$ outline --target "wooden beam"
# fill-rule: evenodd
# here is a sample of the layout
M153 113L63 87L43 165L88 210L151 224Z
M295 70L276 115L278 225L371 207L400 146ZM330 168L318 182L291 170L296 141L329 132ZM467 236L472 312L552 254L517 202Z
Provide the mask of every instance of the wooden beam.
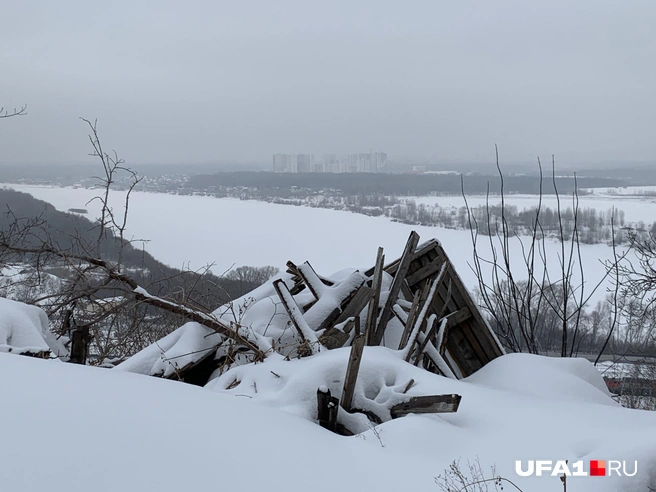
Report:
M435 347L430 341L426 345L423 353L439 371L444 376L454 379L458 379L452 369L451 365L443 355ZM447 319L443 317L440 329L440 333L445 326ZM422 343L427 340L424 334L420 332L419 338ZM438 339L440 338L438 334Z
M436 332L438 328L441 324L437 319L435 323L434 321L425 335L424 341L420 344L415 358L414 365L417 367L425 350L427 345Z
M475 335L486 354L486 360L482 362L484 364L497 357L505 353L493 335L491 328L483 317L480 312L463 283L457 272L453 271L450 276L454 286L454 290L459 291L465 303L470 309L472 314L476 321L477 329ZM445 252L438 243L437 248L439 254L446 257Z
M329 330L337 324L337 320L340 316L341 310L338 306L333 310L328 315L321 323L317 329L317 331L325 330Z
M422 292L418 290L415 294L412 305L408 314L408 318L403 332L399 344L398 349L400 350L404 348L408 342L409 337L412 331L418 310L419 305L420 301L423 296ZM423 289L425 290L430 288L430 282L427 282Z
M431 251L435 251L435 255L445 257L444 255L440 255L439 252L440 245L438 240L432 239L420 244L416 247L414 257L416 258L420 258L430 254ZM429 257L429 261L435 258Z
M459 325L463 323L472 317L471 311L468 307L464 307L458 311L449 315L447 325L447 329L449 329Z
M379 246L373 275L372 288L373 292L369 302L367 314L367 322L365 328L366 344L371 345L374 337L378 315L383 271L385 255L383 253L383 248Z
M373 341L373 345L380 345L387 325L391 317L393 304L396 303L402 285L413 257L420 236L414 231L412 231L407 242L397 270L391 285L389 293L379 318L377 327Z
M461 400L461 396L456 394L449 395L433 395L412 397L409 401L395 405L390 410L391 417L395 419L413 413L417 414L440 413L452 413L457 411Z
M373 290L365 284L361 285L336 319L334 324L340 324L348 319L359 315L370 300Z
M406 394L414 385L415 381L414 379L410 379L410 380L407 384L403 392L403 394Z
M305 344L311 353L316 353L319 348L314 346L317 344L316 334L308 325L303 316L300 308L294 299L286 285L281 278L273 282L273 286L299 335L301 339L302 344Z
M424 291L428 289L429 291L423 305L421 310L417 316L417 320L410 339L406 348L406 361L409 362L412 354L414 345L417 340L417 336L420 330L422 324L432 306L434 300L437 292L441 286L445 279L449 270L449 265L445 260L437 276L431 284L430 278L424 287ZM420 326L416 326L418 322Z
M339 400L335 397L331 396L330 390L327 388L319 388L317 391L317 398L318 414L317 416L320 426L333 432L336 432L337 426L337 417L339 404Z
M405 282L402 282L401 291L406 301L410 301L409 300L414 298L414 294L413 292L408 285L407 281L403 281Z
M287 268L287 273L300 277L299 267L289 260L286 264ZM327 286L333 286L334 282L317 274L315 273L322 283Z
M343 347L350 337L350 335L342 331L335 327L331 327L324 332L319 338L319 342L328 349L333 349Z
M292 274L292 280L294 284L290 291L294 296L306 288L304 284L303 285L302 279L299 274L297 266L291 261L287 261L286 265L287 267L287 273Z
M355 338L351 348L350 354L345 376L341 401L341 406L347 411L351 412L356 383L366 339L364 334L360 334ZM356 330L359 323L359 316L356 319Z
M324 286L321 281L319 277L316 273L312 267L309 262L306 261L305 263L297 267L298 274L302 279L305 284L313 295L317 300L321 297Z
M443 262L446 260L439 257L432 261L415 272L407 276L406 281L410 287L439 271Z

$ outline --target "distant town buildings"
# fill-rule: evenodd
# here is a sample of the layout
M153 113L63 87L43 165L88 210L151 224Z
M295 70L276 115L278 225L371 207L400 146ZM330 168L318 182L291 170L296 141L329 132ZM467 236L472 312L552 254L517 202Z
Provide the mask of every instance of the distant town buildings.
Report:
M370 153L352 154L340 157L335 154L328 154L321 160L315 159L314 155L306 154L273 154L273 172L282 173L305 173L309 172L344 173L375 173L383 171L387 163L387 154L382 152L368 152Z

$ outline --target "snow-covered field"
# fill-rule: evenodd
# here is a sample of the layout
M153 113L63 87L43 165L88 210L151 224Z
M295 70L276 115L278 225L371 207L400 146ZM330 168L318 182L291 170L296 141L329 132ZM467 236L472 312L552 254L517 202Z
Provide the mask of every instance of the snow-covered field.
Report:
M214 273L221 274L233 266L248 265L258 266L273 265L282 268L289 259L299 264L308 259L319 273L329 274L347 267L372 267L378 246L383 246L388 260L400 256L410 231L417 230L423 240L434 238L440 240L465 283L471 288L476 287L475 277L469 266L472 258L470 232L431 227L415 226L392 222L384 217L375 218L342 211L197 196L184 196L138 192L132 195L127 236L148 240L144 248L164 263L178 267L185 265L195 269L212 263ZM88 208L90 220L97 216L99 201L88 202L97 194L97 190L18 185L3 185L31 194L63 211L73 208ZM603 277L605 270L600 262L611 257L611 249L605 245L582 245L587 293ZM555 242L548 242L550 267L557 269L560 246ZM113 197L117 208L124 202L124 193L116 192ZM514 260L520 270L521 250L517 244ZM602 287L591 300L593 304L606 294ZM489 246L482 240L481 253L487 256ZM656 205L647 206L643 204L643 208L656 213Z
M656 485L656 413L623 409L610 399L597 371L584 359L554 359L518 354L500 357L466 380L456 381L426 373L397 359L392 360L379 348L366 348L363 358L363 371L380 371L383 363L390 374L416 377L422 391L462 394L460 409L454 414L406 416L381 425L356 437L340 437L297 415L276 409L285 401L303 401L303 396L293 392L323 379L328 359L346 362L347 348L293 362L262 363L262 373L272 370L281 376L258 386L260 392L236 391L231 394L141 375L0 353L0 421L4 422L0 450L1 489L12 492L141 491L225 490L236 491L391 491L440 492L434 478L459 458L463 469L477 458L489 478L492 464L498 473L516 482L525 492L562 491L560 479L549 476L522 478L515 474L515 460L554 460L585 461L599 459L627 461L630 472L638 461L638 473L633 477L569 477L568 490L595 492L614 491L643 492ZM379 379L388 392L394 391L394 381L382 371Z

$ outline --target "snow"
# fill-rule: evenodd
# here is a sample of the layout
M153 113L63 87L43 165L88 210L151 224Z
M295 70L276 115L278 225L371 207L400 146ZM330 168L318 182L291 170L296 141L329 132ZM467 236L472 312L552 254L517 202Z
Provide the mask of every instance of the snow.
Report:
M0 352L10 352L19 354L26 353L36 354L42 352L48 352L52 350L55 355L62 355L66 352L63 347L49 330L49 322L45 312L39 307L0 297Z
M162 339L139 352L139 356L133 357L118 365L116 369L124 371L168 377L172 376L177 371L207 355L211 350L216 348L221 342L220 336L212 330L195 322L189 322L168 335Z
M342 211L272 204L263 202L195 196L185 196L140 192L131 194L130 211L126 235L147 239L144 248L159 260L177 267L188 266L194 269L213 263L212 271L219 275L236 265L273 266L283 267L289 259L299 264L309 259L319 275L339 270L347 264L364 269L374 265L377 248L383 246L388 262L401 255L410 231L416 230L424 241L434 237L439 239L466 286L471 289L477 286L476 278L470 267L472 256L470 232L433 227L415 226L393 222L384 217L371 217ZM63 211L73 208L88 208L90 218L98 214L99 201L87 202L96 195L98 190L19 185L6 185L46 201ZM585 245L581 247L587 294L606 275L602 261L613 257L611 248L603 244ZM641 201L632 209L625 212L628 221L652 218L656 212L656 203ZM560 244L554 241L546 241L549 268L558 271ZM518 280L522 279L522 261L520 244L516 241L512 246L513 267ZM484 238L479 241L480 255L491 258L489 243ZM606 296L605 283L589 301L592 306ZM124 203L125 193L116 191L112 198L114 206L118 209ZM535 204L536 196L513 196L508 200L522 199L527 206ZM462 197L423 197L432 202L444 200L461 201ZM603 211L611 207L598 202L590 202L584 206L599 206ZM285 224L303 224L286 233ZM212 221L212 228L207 228L208 220Z
M512 353L496 359L468 378L456 380L435 375L402 361L400 352L381 347L364 347L353 405L374 412L387 422L375 427L361 414L348 415L340 408L340 419L362 432L355 437L341 437L320 428L315 422L317 388L340 396L350 349L338 349L291 361L272 355L263 362L233 367L203 388L122 371L89 367L0 353L0 422L4 423L0 445L0 489L15 492L42 490L57 492L142 490L175 491L221 489L236 491L270 490L303 491L363 490L432 492L438 490L434 478L455 461L480 461L484 471L494 464L499 473L531 492L561 490L557 477L517 478L514 469L515 460L545 459L568 460L612 459L638 461L638 474L631 478L568 478L569 487L580 492L642 492L656 485L656 412L622 409L610 397L598 371L585 359L559 359ZM462 394L459 410L453 414L412 415L389 421L389 407L414 396L433 394ZM46 327L38 308L0 299L0 320L18 312L37 329ZM197 344L205 329L190 322L175 336ZM176 341L167 337L160 343L164 351ZM254 296L261 297L271 286L266 284ZM410 379L416 382L404 395ZM162 352L151 355L154 364Z
M25 264L5 264L0 267L0 295L9 299L20 300L39 298L36 304L41 305L47 304L48 301L47 296L55 293L62 287L63 281L59 277L43 271L37 273L33 267Z
M127 235L147 239L144 247L158 259L170 265L197 268L210 264L215 274L221 274L234 265L272 265L281 267L290 259L298 264L310 259L320 274L341 269L345 264L365 268L373 266L376 248L382 244L389 260L401 255L408 233L415 228L424 239L439 237L463 281L470 290L478 286L476 278L470 267L472 256L470 232L431 227L414 226L392 222L383 217L373 218L341 211L270 204L261 202L136 192L132 196ZM59 209L83 208L98 190L17 185L7 185L50 202ZM582 262L585 273L586 296L605 276L604 260L612 256L611 248L603 244L582 245ZM652 218L656 212L656 205L648 200L641 199L634 210L627 212L627 219ZM515 278L519 280L526 278L519 241L512 243L512 261ZM546 241L550 269L559 270L560 245L554 241ZM606 297L607 280L590 299L589 307ZM520 199L528 206L535 204L536 196L513 195L508 197L509 203ZM480 253L485 258L491 258L489 242L482 238L479 243ZM97 200L88 204L90 218L97 215L99 204ZM115 207L123 206L124 192L117 192L113 197ZM303 224L301 229L284 234L284 224ZM461 196L451 197L423 197L427 200L454 200L461 204ZM607 204L592 201L588 205L604 209ZM213 228L207 228L207 222L211 217ZM575 282L579 269L574 268ZM225 241L226 230L230 239ZM350 237L344 241L346 231Z

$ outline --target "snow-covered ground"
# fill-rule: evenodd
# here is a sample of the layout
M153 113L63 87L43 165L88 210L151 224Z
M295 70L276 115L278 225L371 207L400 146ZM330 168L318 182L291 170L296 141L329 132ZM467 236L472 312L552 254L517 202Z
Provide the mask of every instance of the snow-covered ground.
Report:
M440 240L466 285L471 288L476 286L475 277L469 266L472 259L472 246L469 232L432 227L414 226L393 222L383 217L374 218L347 212L324 209L273 204L255 201L137 192L132 195L128 227L128 237L148 240L144 248L164 263L178 267L185 265L195 269L212 263L214 273L221 274L233 266L246 265L283 267L288 259L298 263L309 260L318 272L327 275L347 267L372 267L378 246L383 246L388 260L400 256L410 231L415 229L424 241L434 237ZM19 185L4 185L50 203L63 212L71 208L86 208L90 219L96 218L100 205L98 200L88 203L97 194L98 190ZM582 246L587 293L606 273L601 262L611 257L611 248L602 244ZM555 242L548 242L550 267L557 270L560 245ZM516 275L521 278L521 249L516 245L514 258L517 270ZM116 191L113 197L117 208L123 205L125 194ZM490 255L487 240L481 240L481 255ZM591 300L592 305L606 295L602 287ZM656 205L642 206L654 215ZM526 197L527 207L530 199L535 201L535 197ZM462 198L452 197L454 202Z
M409 377L416 377L418 391L462 394L460 409L454 414L406 416L381 425L356 437L339 437L308 421L291 408L281 412L284 402L304 402L301 392L318 384L332 384L344 374L327 372L331 359L343 368L348 354L345 349L292 362L276 361L262 363L257 393L244 382L230 393L119 371L79 366L0 353L0 419L4 424L0 448L1 489L14 492L138 491L228 490L235 491L278 490L292 491L440 491L434 479L458 458L464 470L468 461L480 460L483 471L490 477L489 466L496 465L497 473L514 481L526 492L562 490L559 478L547 476L524 479L515 474L515 460L583 460L587 471L589 459L627 460L630 472L636 459L639 471L635 477L569 477L568 490L643 492L656 485L656 413L623 409L610 399L596 370L584 359L554 359L518 354L500 357L466 380L456 381L433 375L388 356L383 348L365 348L362 371L379 371L378 384L385 394L393 393Z
M656 413L622 408L611 399L599 372L585 359L554 359L523 354L501 356L470 377L459 381L429 373L404 362L396 352L382 347L365 347L355 396L383 409L400 399L410 379L416 380L408 395L459 394L463 399L456 414L406 416L369 428L354 437L339 437L314 424L317 388L324 386L337 393L342 386L349 350L339 349L292 361L270 356L262 364L238 366L214 379L204 388L127 372L65 364L55 360L39 360L0 352L0 421L4 423L0 446L0 489L15 492L48 491L171 491L217 489L234 491L281 490L293 492L310 490L441 491L435 479L456 459L466 473L467 463L478 460L489 478L491 467L527 492L563 490L558 476L520 478L515 471L515 460L583 460L586 472L590 460L626 460L629 473L637 461L637 474L632 477L569 477L568 490L644 492L656 488ZM389 259L401 253L410 229L417 229L424 239L438 237L470 287L474 279L466 265L472 255L468 232L410 226L344 212L210 198L136 193L131 208L130 234L151 240L145 247L161 260L177 266L192 260L192 267L215 261L217 273L233 264L284 265L285 260L310 260L320 273L372 264L377 245L385 246ZM86 205L94 190L17 187L53 204L59 209L89 208L93 218L95 203ZM7 320L14 307L8 300L0 306L0 321L5 345L23 344L20 323L41 334L43 322ZM609 250L608 246L584 246L585 266L593 277Z

